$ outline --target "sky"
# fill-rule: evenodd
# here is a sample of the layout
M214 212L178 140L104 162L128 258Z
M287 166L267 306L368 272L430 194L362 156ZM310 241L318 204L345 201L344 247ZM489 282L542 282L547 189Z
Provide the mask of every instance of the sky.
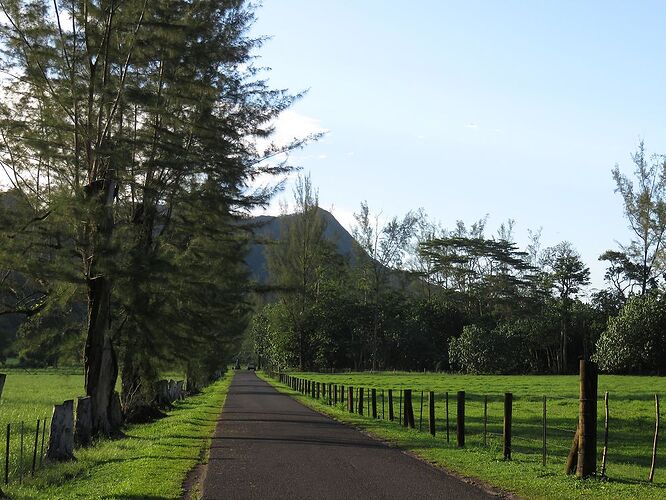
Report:
M266 75L273 87L309 92L277 121L278 138L289 138L326 130L326 137L293 154L290 160L311 175L322 207L330 210L348 229L362 200L385 217L399 216L422 207L433 220L451 229L459 219L469 224L489 214L487 236L492 235L504 220L515 219L515 238L521 247L527 246L527 231L542 228L542 246L570 240L591 270L592 288L603 288L604 267L597 256L630 238L619 195L615 193L611 170L616 164L629 176L634 171L630 156L642 138L649 153L666 153L666 65L662 64L666 46L663 30L666 2L562 1L378 1L264 0L251 35L269 37L258 52L257 64L272 68ZM277 214L281 198L291 198L290 184L267 211Z

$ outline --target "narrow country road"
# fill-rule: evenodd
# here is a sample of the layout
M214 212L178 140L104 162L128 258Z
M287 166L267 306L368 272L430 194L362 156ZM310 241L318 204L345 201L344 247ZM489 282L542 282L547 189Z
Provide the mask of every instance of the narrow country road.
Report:
M236 373L232 382L223 411L212 441L209 461L203 485L203 499L390 499L451 498L461 499L492 498L490 494L462 481L344 425L311 410L278 391L251 372Z

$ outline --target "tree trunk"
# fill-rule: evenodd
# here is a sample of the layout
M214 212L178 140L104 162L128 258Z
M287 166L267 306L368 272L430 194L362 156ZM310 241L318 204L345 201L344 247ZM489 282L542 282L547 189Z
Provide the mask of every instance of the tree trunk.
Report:
M100 276L88 280L88 314L87 337L85 352L85 384L86 394L92 398L92 434L100 434L109 435L118 430L112 427L110 416L111 402L118 374L118 366L116 356L108 328L110 315L111 283L106 277Z
M100 255L109 249L113 228L113 208L116 186L116 182L108 179L97 179L87 186L87 195L92 204L92 212L87 238L89 239L85 267L87 279L88 305L84 366L85 370L85 394L91 397L93 435L100 434L109 435L117 431L111 424L111 402L118 374L118 364L110 333L112 288L111 278L105 274L107 270L100 266ZM95 209L101 209L101 215L95 215Z

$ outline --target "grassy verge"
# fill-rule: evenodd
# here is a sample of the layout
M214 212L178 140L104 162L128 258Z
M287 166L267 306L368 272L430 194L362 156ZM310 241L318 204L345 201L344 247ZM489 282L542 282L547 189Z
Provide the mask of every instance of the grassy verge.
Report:
M229 375L208 387L199 395L177 402L166 418L149 424L129 426L123 439L98 441L93 447L74 451L78 460L72 462L48 465L38 472L34 478L26 479L23 485L12 484L2 489L13 498L67 499L74 498L182 498L182 486L188 471L195 466L213 431L233 375Z
M577 377L480 377L403 373L313 374L315 373L293 374L322 382L365 387L393 388L396 393L402 387L413 389L416 423L419 427L420 391L435 390L437 397L436 411L438 416L437 437L427 434L427 398L424 407L423 432L401 428L396 422L348 413L341 405L333 407L297 393L262 374L263 378L308 406L342 421L361 427L376 437L395 444L427 460L464 476L471 477L528 498L564 498L587 497L620 498L666 498L666 455L662 447L657 464L664 464L658 469L653 485L645 481L651 438L654 427L654 404L651 397L655 391L666 392L666 379L655 377L600 377L600 391L608 390L611 394L611 437L609 449L608 481L588 480L582 481L563 475L564 460L571 438L567 430L575 428L577 397ZM506 391L514 392L514 436L513 461L503 461L500 439L496 434L501 432L502 406L501 394ZM466 413L467 441L465 450L455 448L455 390L468 390ZM548 462L545 468L541 463L540 440L541 398L543 394L549 395L549 447ZM443 395L446 390L450 395L451 441L446 443L443 420ZM488 395L489 431L487 446L482 445L483 394ZM397 416L398 404L396 395L395 407Z

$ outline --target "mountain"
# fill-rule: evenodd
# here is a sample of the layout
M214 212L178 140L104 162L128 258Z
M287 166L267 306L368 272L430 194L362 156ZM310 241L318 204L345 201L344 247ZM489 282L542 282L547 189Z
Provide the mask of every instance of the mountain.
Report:
M251 245L246 258L246 262L251 272L251 279L260 284L268 284L268 273L266 253L267 245L282 238L282 233L289 220L295 218L294 214L277 216L259 216L251 218L248 223L254 234L254 241ZM337 220L329 211L319 208L325 223L324 235L327 240L334 243L339 253L354 262L354 247L357 243L352 236Z

